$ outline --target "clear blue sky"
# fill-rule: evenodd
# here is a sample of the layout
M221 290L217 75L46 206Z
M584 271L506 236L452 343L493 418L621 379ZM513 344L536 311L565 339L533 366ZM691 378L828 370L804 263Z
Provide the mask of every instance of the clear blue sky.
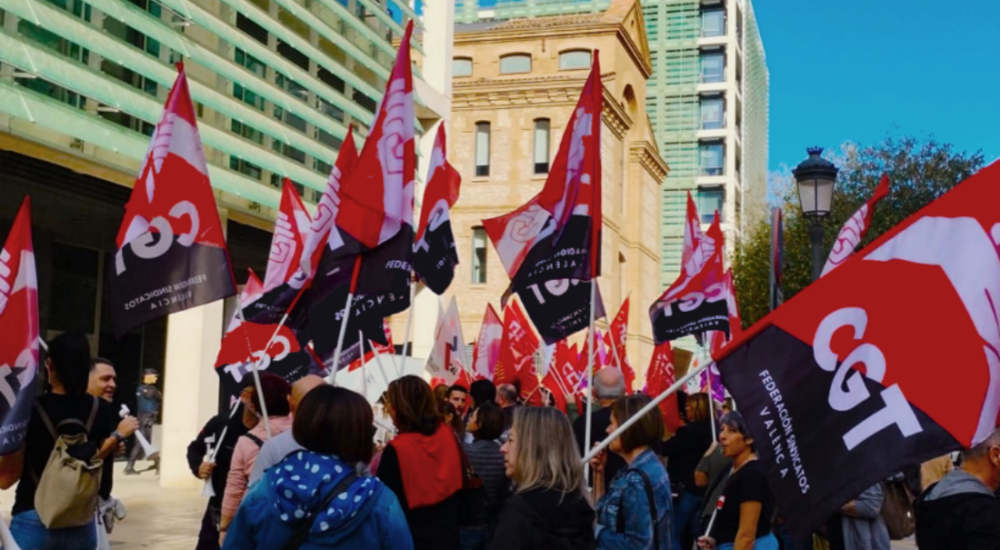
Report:
M952 143L960 150L983 150L987 163L1000 157L1000 0L753 0L770 73L769 168L778 169L782 163L794 166L806 157L805 146L837 147L846 140L869 145L888 135L935 136L939 141Z

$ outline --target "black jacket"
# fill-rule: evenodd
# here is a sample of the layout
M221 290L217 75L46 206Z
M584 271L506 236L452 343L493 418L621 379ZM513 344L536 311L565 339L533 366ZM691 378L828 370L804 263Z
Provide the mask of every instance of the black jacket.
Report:
M668 458L667 469L671 483L675 492L679 493L682 489L699 496L704 495L704 489L697 487L694 481L694 474L699 463L712 443L712 430L711 425L708 421L688 423L681 427L672 437L661 444L659 454Z
M984 484L960 469L950 473L938 483L928 488L916 502L916 538L919 550L1000 550L1000 500L988 490Z
M565 495L555 490L535 489L510 496L500 512L487 550L554 550L587 549L594 545L594 510L581 494Z
M220 507L225 489L233 452L238 439L249 431L243 423L242 404L239 409L230 419L227 414L217 415L209 420L197 437L189 445L187 452L187 461L192 472L197 478L199 469L205 458L210 445L214 449L227 423L229 427L226 431L225 439L216 457L216 466L213 470L211 478L213 488L216 496L210 499L210 505L216 508Z

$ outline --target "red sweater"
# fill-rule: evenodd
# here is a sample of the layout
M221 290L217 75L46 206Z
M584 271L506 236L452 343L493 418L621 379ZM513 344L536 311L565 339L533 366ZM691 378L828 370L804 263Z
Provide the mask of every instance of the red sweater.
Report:
M388 443L394 448L397 454L406 499L409 507L414 509L438 504L459 491L462 487L462 469L457 438L450 427L442 423L433 435L427 436L417 433L404 433L398 435Z

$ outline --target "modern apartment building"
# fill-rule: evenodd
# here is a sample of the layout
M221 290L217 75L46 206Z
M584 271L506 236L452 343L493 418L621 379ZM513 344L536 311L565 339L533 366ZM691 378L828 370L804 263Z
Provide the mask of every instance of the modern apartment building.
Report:
M653 69L647 88L647 109L662 155L671 169L662 187L660 248L662 257L660 283L668 286L679 274L682 245L682 231L687 192L693 193L704 223L711 222L713 211L719 210L731 253L734 242L755 219L766 215L768 100L768 75L764 51L751 0L646 0L642 2ZM455 19L464 22L603 11L610 0L458 0Z
M131 404L142 368L158 368L163 374L165 399L162 436L164 485L178 485L191 481L182 450L219 406L218 380L212 368L231 303L215 303L150 323L119 340L113 337L103 306L106 267L132 184L176 73L175 62L185 63L210 173L238 282L245 281L247 266L264 273L282 178L290 178L308 203L314 203L324 187L343 140L352 124L359 147L363 143L394 61L398 42L408 20L415 20L420 39L413 45L414 58L450 60L453 3L427 2L418 14L405 0L0 0L0 235L5 235L23 196L32 195L36 258L40 282L40 312L44 339L72 329L89 335L94 353L112 359L118 367L120 401ZM421 156L429 159L435 126L450 115L450 62L440 62L414 71Z

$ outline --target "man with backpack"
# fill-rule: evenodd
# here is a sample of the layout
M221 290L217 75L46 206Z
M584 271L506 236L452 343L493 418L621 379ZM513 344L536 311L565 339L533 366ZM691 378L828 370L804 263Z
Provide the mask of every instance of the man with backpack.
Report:
M19 481L12 513L11 532L16 542L25 550L57 548L61 550L92 550L97 543L94 521L104 459L109 459L123 441L132 435L138 427L137 418L129 417L119 421L110 403L88 394L90 355L89 343L83 333L69 332L58 336L49 344L49 356L45 364L52 391L37 398L22 450L0 458L0 489L6 489Z

